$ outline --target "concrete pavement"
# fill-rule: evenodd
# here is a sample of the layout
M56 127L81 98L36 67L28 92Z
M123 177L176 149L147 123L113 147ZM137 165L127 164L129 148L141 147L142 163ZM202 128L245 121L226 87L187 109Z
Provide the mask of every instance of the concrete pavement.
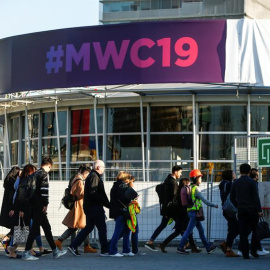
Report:
M6 257L2 248L0 252L0 269L19 270L31 269L36 270L40 269L44 270L69 269L76 269L115 270L136 270L140 269L155 270L183 269L188 270L208 270L212 269L219 270L229 270L233 269L242 270L259 270L270 269L270 255L255 259L245 260L242 258L226 258L220 249L211 254L207 254L204 249L200 254L181 255L177 253L175 247L167 247L168 253L164 254L159 251L157 252L153 252L143 247L139 249L147 254L145 256L123 257L119 258L105 257L101 257L96 254L84 254L80 257L75 257L69 252L65 255L57 259L53 259L52 255L45 256L36 261L27 261L16 259L10 259Z

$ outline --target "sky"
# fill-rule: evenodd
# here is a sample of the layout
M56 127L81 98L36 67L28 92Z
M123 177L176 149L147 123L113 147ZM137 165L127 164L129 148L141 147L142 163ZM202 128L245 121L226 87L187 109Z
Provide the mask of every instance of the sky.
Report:
M0 39L2 38L29 33L44 31L49 30L83 26L99 25L99 0L0 0Z

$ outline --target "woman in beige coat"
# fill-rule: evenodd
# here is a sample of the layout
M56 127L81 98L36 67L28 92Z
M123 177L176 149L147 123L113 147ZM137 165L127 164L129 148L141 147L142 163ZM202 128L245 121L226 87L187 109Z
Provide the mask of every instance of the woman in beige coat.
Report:
M62 250L62 242L69 237L75 234L78 229L83 229L86 225L86 219L83 208L84 188L84 181L90 173L90 168L85 166L80 166L79 171L70 183L71 189L70 193L74 196L76 196L76 200L73 207L67 214L62 223L69 228L55 241L57 247ZM91 247L89 243L89 237L87 237L84 242L84 253L95 253L98 251Z

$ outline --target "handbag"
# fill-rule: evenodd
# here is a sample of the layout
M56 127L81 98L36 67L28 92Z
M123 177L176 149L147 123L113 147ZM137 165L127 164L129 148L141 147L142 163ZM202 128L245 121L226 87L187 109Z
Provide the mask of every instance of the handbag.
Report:
M198 221L204 221L205 219L203 209L201 206L196 212L196 217Z
M233 204L230 199L230 193L229 193L226 200L223 205L222 208L225 213L230 217L236 217L236 215L238 211L237 209Z
M128 206L127 206L121 202L122 201L118 199L118 200L123 207L120 208L121 213L122 215L125 219L126 220L130 220L131 218L129 211L129 210Z
M266 238L270 238L270 233L269 224L265 221L263 217L261 217L260 216L259 221L257 225L257 230L256 237L258 241L260 241Z
M23 224L23 226L21 226L20 220L20 216L19 218L19 222L18 226L14 226L13 245L14 244L24 244L28 241L27 240L29 233L29 226L25 226L24 220L22 218Z

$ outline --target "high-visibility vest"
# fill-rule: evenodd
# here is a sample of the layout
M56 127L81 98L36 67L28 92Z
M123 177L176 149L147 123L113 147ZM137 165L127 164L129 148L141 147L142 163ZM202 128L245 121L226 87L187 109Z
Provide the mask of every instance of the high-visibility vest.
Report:
M192 207L188 208L187 207L187 211L195 211L202 207L202 203L201 199L195 197L195 192L198 187L197 185L191 185L191 196L193 203L194 203Z

